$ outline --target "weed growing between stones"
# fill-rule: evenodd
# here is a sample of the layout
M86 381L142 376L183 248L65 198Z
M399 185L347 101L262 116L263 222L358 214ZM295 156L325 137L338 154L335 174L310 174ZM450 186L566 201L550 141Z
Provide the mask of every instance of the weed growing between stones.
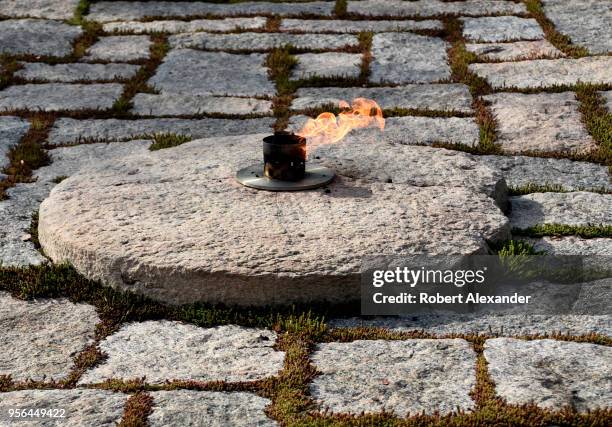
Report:
M121 427L144 427L149 424L145 421L152 411L153 399L150 395L145 392L138 392L130 396L130 397L126 403L121 423L118 425Z
M366 31L358 33L359 44L362 57L362 62L361 62L359 79L362 83L366 83L368 81L370 74L370 65L372 58L371 50L374 33L370 31Z
M187 135L180 135L168 133L159 133L149 136L145 136L145 139L151 139L154 141L148 149L152 151L174 147L183 144L192 140L192 137Z
M132 100L136 93L156 93L156 91L148 85L148 81L154 74L157 68L162 62L169 49L167 36L162 34L151 36L153 43L150 48L150 56L137 73L125 84L123 93L119 99L114 104L112 109L116 116L124 116L128 115L129 110L132 106Z
M582 120L590 134L598 145L598 149L595 155L600 159L602 163L608 166L611 174L612 172L612 113L607 109L605 101L599 92L599 88L593 85L579 84L576 89L576 98L580 103L579 110L582 115Z
M334 8L334 14L335 18L339 19L343 19L346 17L347 13L347 7L348 1L346 0L336 0L336 2Z
M88 0L80 0L75 9L73 18L68 22L75 25L80 25L84 22L85 18L84 18L89 12L91 2Z
M297 65L298 61L296 57L291 54L292 47L290 45L275 49L269 53L266 59L266 65L268 68L268 77L275 82L277 92L275 97L272 100L272 109L277 120L274 126L274 131L283 130L287 126L290 114L290 106L297 88L296 84L290 80L291 70Z
M564 193L575 191L584 191L602 194L612 194L612 192L603 187L599 188L583 188L581 187L574 190L569 190L559 184L551 184L547 183L543 184L533 183L530 182L521 186L513 187L509 187L509 196L517 196L535 193L551 192Z
M541 224L524 229L513 229L511 234L518 236L540 237L549 236L557 236L555 237L575 235L586 239L593 238L612 238L612 225L597 225L579 226L559 224Z
M53 115L40 113L35 115L30 118L31 127L19 143L11 148L8 153L9 164L2 172L8 176L0 182L0 201L7 198L6 190L18 183L27 183L33 181L32 172L37 169L50 163L50 159L43 147L44 141L46 141L49 131L55 119Z
M543 30L547 40L562 52L571 57L577 58L585 56L589 54L587 49L583 47L572 45L570 38L562 34L556 30L554 24L546 17L541 0L523 0L531 17L535 19Z
M14 79L14 73L23 67L16 61L14 57L6 54L0 54L0 90L4 89L13 83Z
M537 251L532 245L526 242L518 240L509 240L509 241L497 243L498 244L490 244L495 253L496 253L501 257L515 256L536 255L542 255L546 253L542 251Z

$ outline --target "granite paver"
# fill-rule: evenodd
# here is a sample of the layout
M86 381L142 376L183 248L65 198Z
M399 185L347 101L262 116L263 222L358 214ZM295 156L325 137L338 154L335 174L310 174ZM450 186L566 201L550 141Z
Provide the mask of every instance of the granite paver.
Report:
M83 60L86 61L103 61L120 62L142 60L149 58L150 54L149 50L152 44L152 42L148 36L139 35L137 36L112 36L102 37L87 50Z
M69 25L59 21L53 21L33 19L0 20L0 54L23 55L39 55L61 57L66 56L72 53L72 44L78 37L82 35L83 31L80 27Z
M64 64L57 64L53 65L42 63L22 63L23 67L15 73L15 77L40 82L61 82L63 83L89 81L111 81L128 79L134 76L138 71L141 66L128 64L88 64L84 63Z

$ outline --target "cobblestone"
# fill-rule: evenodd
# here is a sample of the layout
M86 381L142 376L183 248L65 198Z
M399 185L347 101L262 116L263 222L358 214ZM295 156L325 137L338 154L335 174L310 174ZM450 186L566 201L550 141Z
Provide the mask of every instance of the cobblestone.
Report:
M477 54L482 59L486 61L504 61L529 60L547 58L558 58L566 56L546 40L539 40L537 41L523 41L500 43L492 43L466 44L466 49Z
M391 16L412 17L416 16L425 17L439 15L441 14L475 16L486 14L512 14L525 13L526 9L523 4L514 2L493 0L471 0L452 2L447 2L440 0L418 0L409 2L398 0L363 0L361 1L349 1L347 11L351 13L356 13L365 16Z
M110 22L103 25L104 32L129 32L137 34L159 32L174 34L179 33L187 33L199 31L221 32L226 31L231 31L239 29L262 29L266 23L266 19L262 17L254 17L250 18L234 18L212 19L198 19L190 21L168 20L164 20L148 22L131 21L123 22Z
M0 345L3 350L0 354L0 376L7 375L14 381L23 381L30 380L39 381L62 380L67 378L73 366L73 358L88 345L93 343L95 326L99 320L93 306L82 304L74 304L64 299L28 301L17 300L6 293L0 291Z
M72 53L72 44L83 32L80 27L68 25L58 21L51 21L31 19L20 19L18 20L10 20L0 21L0 54L23 55L40 55L62 57Z
M221 381L233 382L258 380L275 375L282 368L284 353L273 349L276 339L276 333L261 329L250 329L237 326L221 326L207 329L171 321L147 321L149 322L127 324L117 332L100 343L100 350L109 355L108 359L100 365L85 373L79 384L99 383L111 378L134 379L145 377L148 384L160 384L168 380Z
M145 116L174 116L189 115L209 113L219 113L231 115L265 114L272 115L272 101L260 100L252 98L228 97L216 97L204 95L172 94L157 95L153 94L137 94L133 100L134 106L131 111L134 114Z
M80 0L29 0L26 2L18 0L0 0L0 14L6 16L16 18L41 18L59 20L66 20L73 17L75 9Z
M463 26L463 36L472 41L489 42L498 42L516 40L537 40L545 38L542 30L535 19L530 19L511 16L501 16L497 17L462 18Z
M379 83L386 82L401 84L406 83L428 83L450 78L450 68L447 62L447 55L446 50L450 47L449 44L437 38L406 33L383 33L374 35L372 45L371 81Z
M293 70L291 76L294 79L307 79L313 77L358 77L360 74L360 69L362 58L360 54L340 53L309 53L305 54L296 55L298 62L297 66Z
M149 50L152 44L152 42L148 36L110 36L101 38L87 50L84 61L107 61L120 62L141 60L149 58L150 54Z
M41 82L60 82L64 83L84 81L112 81L118 79L127 79L133 77L138 71L140 67L138 65L124 64L88 64L82 63L49 65L44 63L23 63L23 68L16 72L14 76L27 80L32 80Z

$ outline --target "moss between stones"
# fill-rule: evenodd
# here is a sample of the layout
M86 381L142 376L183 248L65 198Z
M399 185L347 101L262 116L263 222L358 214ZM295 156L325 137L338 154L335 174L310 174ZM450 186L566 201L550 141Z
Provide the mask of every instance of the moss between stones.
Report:
M556 237L573 235L585 238L612 238L612 225L598 225L578 226L559 224L544 224L542 225L538 225L524 229L513 229L511 234L519 236L539 237L550 236L558 236Z
M181 145L192 140L192 136L167 133L157 133L150 136L145 136L144 139L151 139L154 141L149 148L149 150L154 151L173 147Z

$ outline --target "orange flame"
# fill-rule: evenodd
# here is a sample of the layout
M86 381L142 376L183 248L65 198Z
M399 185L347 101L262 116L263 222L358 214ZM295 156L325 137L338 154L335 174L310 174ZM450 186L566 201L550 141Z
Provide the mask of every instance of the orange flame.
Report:
M353 129L365 128L376 124L381 130L384 130L385 121L380 107L375 101L364 98L357 98L353 100L352 108L346 101L339 101L339 108L346 110L339 113L337 118L332 112L326 112L322 113L315 119L309 119L297 135L307 138L309 145L331 144L339 141Z

